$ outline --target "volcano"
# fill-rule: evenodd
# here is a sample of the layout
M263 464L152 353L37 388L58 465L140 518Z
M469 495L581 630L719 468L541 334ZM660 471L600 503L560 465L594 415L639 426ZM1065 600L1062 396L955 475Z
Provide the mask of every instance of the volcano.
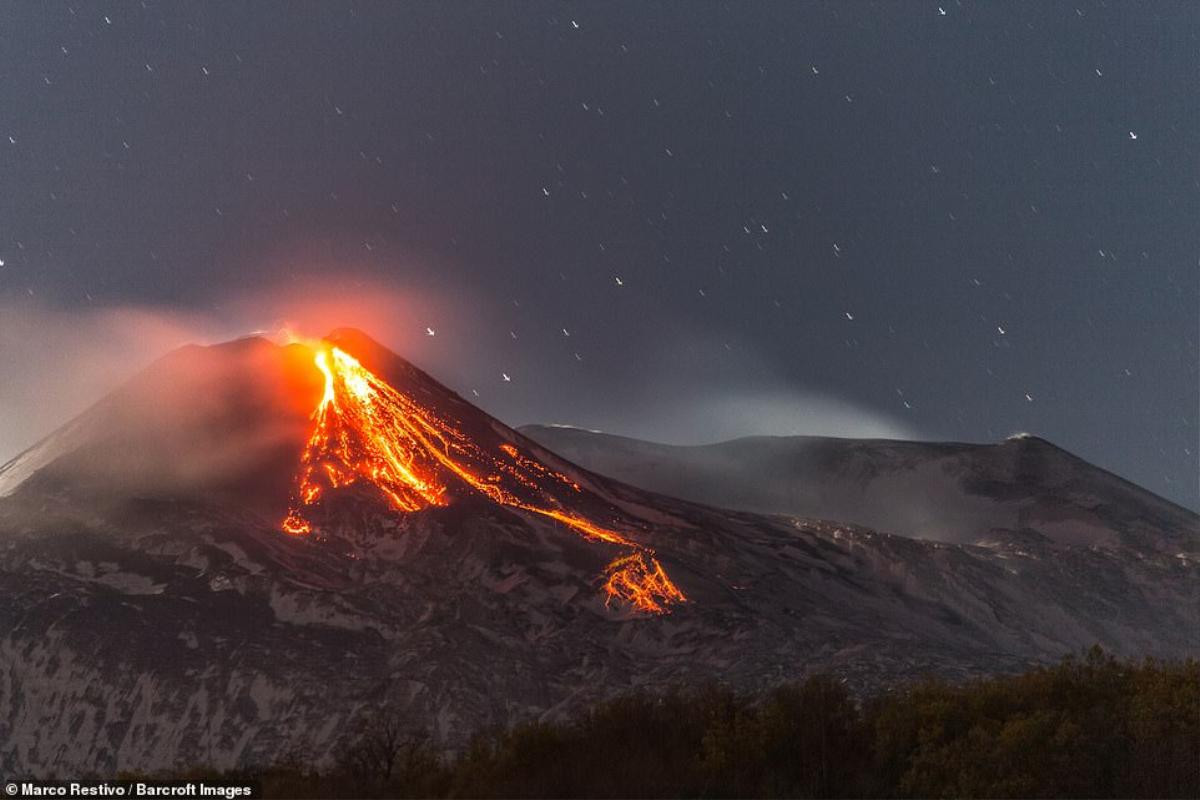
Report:
M415 369L396 370L395 384L385 381L342 348L350 347L386 364L375 344L352 332L340 332L313 347L313 362L324 378L322 396L313 416L313 428L304 450L293 503L281 527L292 535L311 535L314 526L305 513L328 492L361 482L375 488L396 512L413 512L430 506L446 506L455 499L481 497L503 506L553 519L590 540L618 546L625 551L607 566L604 588L609 600L623 600L644 611L663 612L667 604L685 599L647 547L639 545L607 523L594 523L588 516L621 519L619 511L545 460L528 451L528 444L492 420L463 421L480 416L477 410L466 407L456 420L445 404L416 399L446 397L449 392ZM583 507L598 512L587 516L578 512Z
M1199 653L1200 533L1186 526L1164 537L1118 536L1101 542L998 527L967 543L916 539L850 523L714 507L637 488L577 466L485 413L359 331L339 330L319 341L279 345L257 338L172 352L0 471L0 770L23 775L265 765L299 753L316 763L329 757L364 709L386 706L451 749L483 726L564 715L613 692L714 680L753 690L829 669L857 688L877 687L928 673L957 677L1021 669L1097 643L1120 655L1177 657Z

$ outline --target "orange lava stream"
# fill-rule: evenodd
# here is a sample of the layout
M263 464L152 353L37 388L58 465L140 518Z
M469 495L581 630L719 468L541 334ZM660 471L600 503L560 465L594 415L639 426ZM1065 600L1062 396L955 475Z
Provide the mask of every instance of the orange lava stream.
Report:
M500 445L501 454L489 454L458 429L373 374L350 355L334 346L318 345L314 363L324 376L324 394L313 415L314 425L301 457L293 503L280 528L290 535L307 535L314 529L304 510L318 502L327 491L365 481L380 491L396 511L407 512L450 503L447 479L456 478L497 503L554 519L588 538L629 549L606 567L604 588L608 603L619 599L647 612L664 613L670 604L686 600L649 549L616 532L558 507L547 487L562 491L581 492L576 482L521 454L513 444ZM504 486L506 482L540 501L525 500Z

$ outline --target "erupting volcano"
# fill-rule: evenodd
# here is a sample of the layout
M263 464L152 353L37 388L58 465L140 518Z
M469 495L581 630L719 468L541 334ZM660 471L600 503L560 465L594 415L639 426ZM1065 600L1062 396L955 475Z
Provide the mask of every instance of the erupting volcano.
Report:
M624 483L502 423L361 332L341 329L318 341L280 345L257 337L171 352L0 470L0 769L9 774L165 769L203 762L226 770L309 752L315 762L334 755L357 730L353 709L386 708L417 726L431 725L438 745L463 749L482 728L570 715L614 693L714 681L757 691L808 671L835 670L853 687L881 686L927 674L956 677L1020 669L1099 642L1120 655L1182 657L1197 653L1198 518L1031 438L986 448L928 443L844 442L850 466L821 450L818 475L800 473L795 441L745 440L718 460L682 447L658 456L628 439L608 444L640 455L641 476L684 459L725 468L723 487L755 476L787 483L786 498L807 497L815 484L840 497L862 497L863 476L895 476L898 463L921 478L897 484L897 512L938 472L944 487L1012 509L1021 529L998 526L994 510L967 521L986 535L963 545L897 536L837 521L709 507Z
M280 527L288 534L302 536L320 532L312 513L329 492L362 483L374 488L397 513L410 513L433 506L446 506L461 494L478 494L499 505L554 519L588 539L616 546L621 551L604 570L604 590L608 601L622 600L645 612L665 613L670 605L687 599L649 549L608 526L591 520L572 509L572 500L583 492L579 484L508 442L496 443L494 453L485 443L475 440L462 427L382 379L345 350L328 341L311 345L314 365L324 377L323 393L312 415L312 430L300 459L292 504Z

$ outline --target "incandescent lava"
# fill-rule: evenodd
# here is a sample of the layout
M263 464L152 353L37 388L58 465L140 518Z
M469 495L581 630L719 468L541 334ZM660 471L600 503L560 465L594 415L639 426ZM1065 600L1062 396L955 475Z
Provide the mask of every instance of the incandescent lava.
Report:
M283 532L301 537L315 531L310 512L329 491L362 483L376 489L394 511L403 513L452 504L454 497L464 491L484 496L497 504L553 519L588 539L617 546L622 552L605 567L603 587L608 603L620 599L645 612L665 613L670 605L686 599L650 550L617 531L570 509L557 498L583 492L576 482L505 441L493 451L474 439L459 425L380 378L349 353L327 340L312 345L313 362L324 378L324 390L311 418L312 428L300 459L290 509L281 524Z

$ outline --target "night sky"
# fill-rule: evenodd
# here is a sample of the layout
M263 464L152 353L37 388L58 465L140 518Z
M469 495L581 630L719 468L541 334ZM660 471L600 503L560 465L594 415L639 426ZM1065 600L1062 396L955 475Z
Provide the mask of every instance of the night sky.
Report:
M664 441L699 442L748 433L819 433L987 441L1031 431L1170 498L1197 508L1200 298L1200 4L1192 3L684 3L0 3L0 352L0 461L48 430L58 398L22 393L23 379L81 405L95 398L54 378L70 371L61 331L113 308L199 320L214 337L287 323L287 306L244 299L355 287L369 296L405 298L376 336L508 423L563 422ZM154 355L147 338L81 328L91 347L130 348L94 387L97 393Z

